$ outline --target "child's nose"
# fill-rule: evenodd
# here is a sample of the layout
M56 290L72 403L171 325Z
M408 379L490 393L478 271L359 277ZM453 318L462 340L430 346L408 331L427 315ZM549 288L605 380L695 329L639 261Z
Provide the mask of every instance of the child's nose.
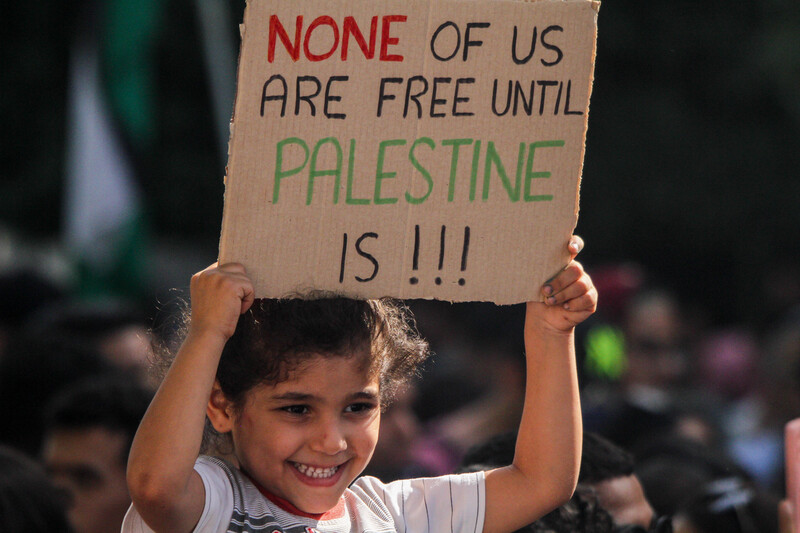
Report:
M344 432L337 421L331 420L323 421L318 425L315 437L311 439L311 446L313 450L330 455L334 455L347 449L347 443Z

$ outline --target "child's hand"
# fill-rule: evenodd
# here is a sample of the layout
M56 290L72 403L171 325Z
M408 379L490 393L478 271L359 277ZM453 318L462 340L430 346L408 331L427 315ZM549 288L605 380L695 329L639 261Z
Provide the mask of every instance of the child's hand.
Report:
M538 321L539 325L564 333L571 332L576 325L584 321L595 311L598 297L597 292L590 277L583 269L582 265L574 260L583 247L583 240L579 237L573 235L568 246L571 257L570 263L560 272L543 286L544 303L538 302L529 302L527 308L527 321Z
M793 523L792 502L789 498L782 500L779 504L778 510L779 532L782 533L796 533L797 530Z
M190 334L205 334L218 335L225 342L233 335L240 315L247 311L254 301L254 291L251 280L247 275L244 266L238 263L229 263L221 265L215 263L204 270L195 274L191 280L191 319Z

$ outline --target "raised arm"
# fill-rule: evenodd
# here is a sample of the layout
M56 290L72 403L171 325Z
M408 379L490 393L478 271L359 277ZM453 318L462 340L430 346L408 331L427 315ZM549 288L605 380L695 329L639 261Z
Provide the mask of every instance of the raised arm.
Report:
M241 265L231 264L219 266L215 264L193 276L191 283L191 324L188 334L146 413L135 436L129 457L127 475L129 490L136 509L154 531L187 532L192 530L202 514L205 496L202 481L193 468L201 447L206 410L223 347L234 331L240 314L245 312L253 303L253 286Z
M577 483L581 455L582 427L574 343L574 327L592 314L596 308L597 294L591 280L574 258L583 246L581 239L575 236L569 243L572 260L568 266L542 288L545 303L531 302L527 304L524 336L527 366L525 403L512 465L486 473L486 510L484 533L511 532L529 524L569 499Z

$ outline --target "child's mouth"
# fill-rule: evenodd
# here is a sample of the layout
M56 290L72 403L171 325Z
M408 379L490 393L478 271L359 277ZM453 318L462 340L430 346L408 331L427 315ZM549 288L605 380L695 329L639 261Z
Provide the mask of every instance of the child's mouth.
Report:
M293 465L300 473L306 476L317 479L324 479L332 477L337 472L341 465L326 468L318 467L314 467L300 463L294 462Z

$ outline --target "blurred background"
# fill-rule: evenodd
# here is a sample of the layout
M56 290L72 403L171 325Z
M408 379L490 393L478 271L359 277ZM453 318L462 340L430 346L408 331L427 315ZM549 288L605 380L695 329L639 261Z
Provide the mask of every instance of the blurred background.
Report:
M800 4L796 0L643 2L608 0L602 3L578 228L587 245L580 258L600 289L600 311L578 334L586 425L634 452L644 481L666 493L665 478L678 478L677 449L664 443L684 439L732 462L721 469L777 497L783 494L782 425L800 414L800 51ZM146 366L152 335L170 338L170 318L193 273L215 261L222 213L223 183L243 0L83 0L71 2L15 2L2 5L5 30L0 33L0 113L5 131L0 160L0 395L34 386L43 397L73 381L113 369L139 373ZM434 302L410 303L436 354L421 382L410 387L389 412L374 467L384 477L451 470L469 446L515 426L521 404L521 308ZM20 400L19 426L2 427L3 442L41 458L46 398ZM65 363L68 344L101 355L102 362ZM677 501L660 502L662 512L678 513ZM719 476L710 466L708 479L686 481L688 487Z

